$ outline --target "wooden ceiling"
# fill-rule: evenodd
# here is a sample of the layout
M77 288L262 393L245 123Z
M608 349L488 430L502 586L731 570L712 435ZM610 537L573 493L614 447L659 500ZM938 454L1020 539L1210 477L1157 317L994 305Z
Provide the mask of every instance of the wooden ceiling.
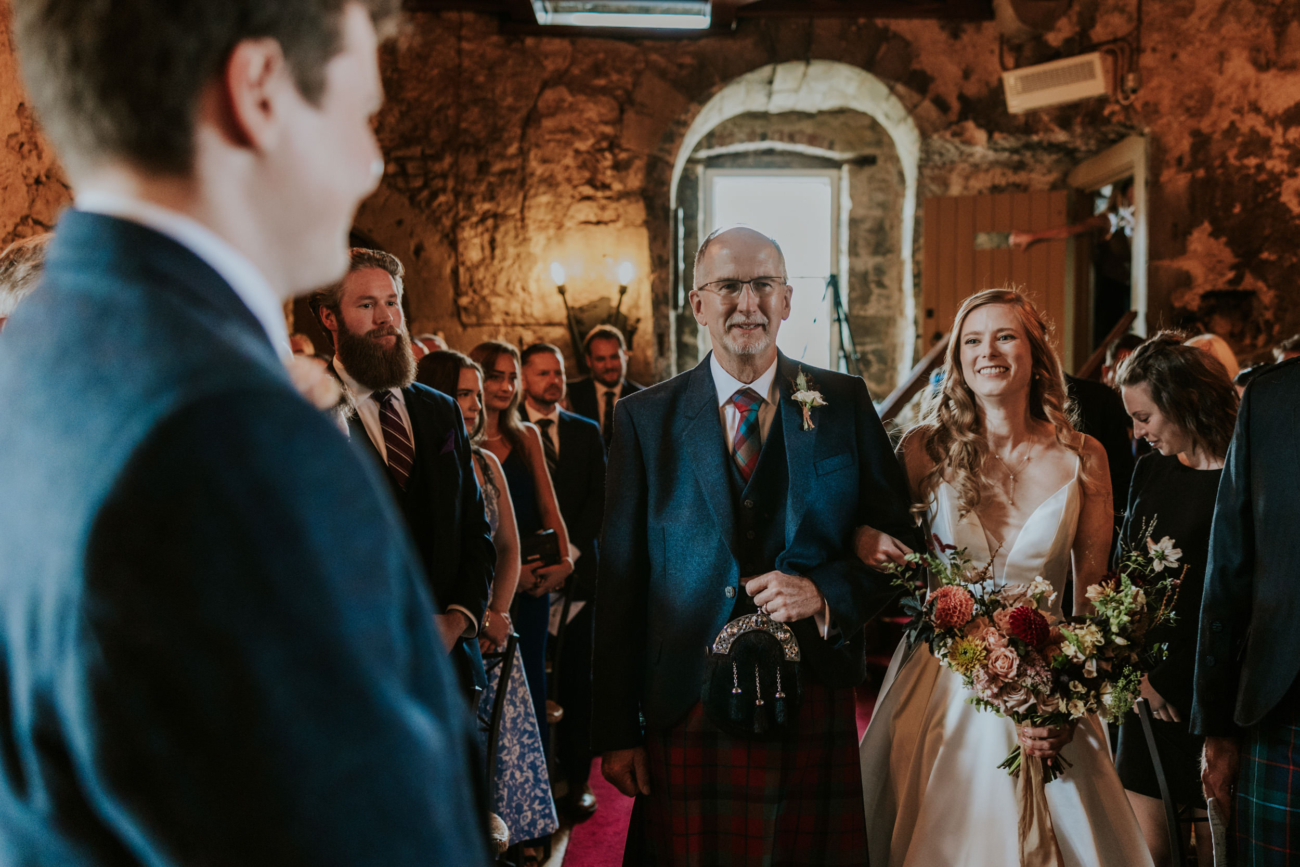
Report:
M826 19L936 19L960 21L992 20L993 16L992 0L712 0L712 28L704 31L629 30L622 28L581 28L538 25L531 0L403 0L406 10L420 12L469 11L500 16L503 30L536 34L637 38L656 37L689 38L732 31L739 20L765 18Z

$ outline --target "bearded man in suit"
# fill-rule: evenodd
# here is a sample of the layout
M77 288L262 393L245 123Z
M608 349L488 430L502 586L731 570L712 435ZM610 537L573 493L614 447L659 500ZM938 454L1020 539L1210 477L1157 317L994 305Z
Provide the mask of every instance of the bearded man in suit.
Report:
M626 341L621 331L612 325L602 324L590 330L583 342L583 350L590 377L572 382L568 390L568 400L573 412L595 421L600 425L607 450L612 439L614 413L617 402L625 397L641 390L641 386L627 378L628 353Z
M861 627L894 597L889 576L869 570L853 553L854 527L877 520L917 545L905 479L862 379L797 364L778 351L775 338L792 302L783 255L775 241L747 228L715 231L699 249L691 298L693 314L713 339L714 352L693 370L619 402L610 457L595 616L593 747L603 754L603 774L625 794L637 796L624 864L862 864L866 847L853 689L866 674ZM798 642L803 698L796 717L780 739L761 739L725 732L701 701L707 649L730 620L758 612L790 628Z
M385 474L419 552L429 590L436 604L435 622L467 695L486 687L486 674L476 638L486 612L496 556L460 410L453 399L415 381L416 362L401 306L404 268L398 259L381 251L353 248L349 272L342 281L312 295L310 305L322 327L332 336L336 353L330 365L347 389L352 410L347 420L351 438Z

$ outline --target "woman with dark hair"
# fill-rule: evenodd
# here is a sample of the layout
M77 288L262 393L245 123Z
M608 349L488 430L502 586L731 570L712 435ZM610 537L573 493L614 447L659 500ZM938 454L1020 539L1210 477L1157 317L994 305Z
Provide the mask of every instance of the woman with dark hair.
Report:
M1132 479L1121 540L1125 548L1144 548L1149 539L1171 538L1181 551L1182 581L1174 608L1175 622L1152 633L1150 641L1168 643L1167 658L1142 680L1142 695L1151 703L1157 748L1172 796L1182 806L1191 805L1203 818L1205 806L1200 779L1200 758L1204 740L1189 733L1188 721L1192 702L1199 616L1214 506L1222 469L1236 421L1238 397L1222 363L1214 356L1184 341L1183 335L1164 331L1137 349L1120 367L1116 379L1137 438L1145 439L1155 451L1138 460ZM1120 726L1117 768L1157 866L1171 864L1165 814L1151 756L1140 724L1135 718ZM1197 852L1202 866L1214 863L1207 825L1197 824Z
M1010 585L1047 581L1054 591L1048 602L1059 617L1068 577L1074 576L1074 610L1088 610L1087 589L1105 576L1114 526L1107 454L1098 442L1077 432L1068 418L1065 380L1043 317L1021 292L1001 289L971 295L958 310L946 356L942 383L921 424L909 431L899 447L916 507L940 541L964 549L978 566L989 563L994 580ZM1024 726L974 707L960 677L924 648L912 652L904 639L890 665L860 751L870 864L882 867L917 867L921 865L1063 863L1072 867L1150 866L1138 824L1126 804L1102 726L1093 714L1065 726ZM1053 833L1035 834L1042 826L1023 818L1024 789L997 766L1018 743L1030 757L1062 757L1070 770L1043 789ZM859 557L876 569L901 561L907 550L895 539L863 527L856 540Z
M483 378L481 366L462 353L440 349L424 356L418 363L417 381L456 399L462 412L467 432L474 442L475 474L484 495L485 506L498 556L489 607L480 631L480 648L484 654L501 650L513 628L509 612L518 582L520 569L519 538L511 498L500 462L478 444L484 425L482 396ZM493 795L494 809L509 827L511 844L540 839L554 832L559 824L551 794L545 747L538 727L526 673L521 665L512 667L497 747L497 779ZM491 708L498 684L490 680L480 706Z
M535 426L520 419L520 352L507 342L489 341L476 346L469 355L484 371L484 422L479 436L482 443L501 463L512 503L521 542L544 530L553 530L558 538L561 561L548 567L522 566L514 606L520 653L528 678L543 744L548 740L545 658L549 626L549 594L562 586L574 567L566 528L547 467L540 433Z

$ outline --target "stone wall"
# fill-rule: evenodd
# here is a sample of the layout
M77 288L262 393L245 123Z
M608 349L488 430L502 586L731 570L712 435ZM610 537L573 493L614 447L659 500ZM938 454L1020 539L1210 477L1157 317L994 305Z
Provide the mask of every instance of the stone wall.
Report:
M22 87L9 25L11 12L9 0L0 0L0 138L5 143L0 155L0 249L16 240L51 230L61 210L71 199L71 191L53 152L37 129L33 114Z
M1151 323L1213 324L1247 353L1300 326L1300 308L1290 290L1299 275L1296 214L1300 209L1300 141L1289 127L1300 115L1300 24L1292 21L1295 4L1265 0L1163 0L1144 4L1142 87L1132 105L1100 99L1018 117L1006 113L1001 89L997 25L908 21L744 21L733 36L678 40L628 41L500 35L495 20L466 13L415 14L385 63L390 102L379 129L393 159L382 202L403 202L392 219L385 205L371 203L362 216L368 232L410 236L400 253L418 262L412 292L437 296L412 308L419 327L443 328L455 344L488 336L543 337L565 344L564 309L547 275L550 260L571 262L571 296L580 305L614 293L612 270L625 257L638 267L627 304L643 322L633 357L637 375L653 379L672 370L671 168L686 129L708 99L730 81L768 63L812 59L836 60L868 70L904 103L922 136L920 197L1059 187L1072 164L1137 130L1152 137ZM1085 50L1090 43L1124 35L1134 27L1135 0L1077 0L1052 32L1005 50L1007 62L1033 63Z
M389 101L378 127L391 163L382 190L362 208L358 226L408 262L413 328L442 331L462 348L486 337L553 340L568 349L565 309L548 275L551 261L565 262L571 299L578 308L614 299L620 262L636 267L624 309L641 322L634 351L634 373L649 380L671 372L673 354L671 181L678 148L695 115L724 85L768 63L831 59L869 71L902 103L922 136L919 197L1058 187L1071 164L1136 130L1151 140L1151 325L1179 323L1223 332L1245 356L1300 328L1300 133L1300 29L1293 0L1147 0L1141 37L1141 89L1130 105L1100 99L1018 117L1006 113L1000 83L998 25L921 21L744 21L730 37L635 41L502 35L495 19L466 13L414 14L384 62ZM70 196L63 176L37 132L18 83L7 29L0 31L0 116L6 146L0 156L0 243L48 228ZM1132 30L1137 0L1076 0L1051 32L1007 48L1006 61L1025 64L1069 55Z

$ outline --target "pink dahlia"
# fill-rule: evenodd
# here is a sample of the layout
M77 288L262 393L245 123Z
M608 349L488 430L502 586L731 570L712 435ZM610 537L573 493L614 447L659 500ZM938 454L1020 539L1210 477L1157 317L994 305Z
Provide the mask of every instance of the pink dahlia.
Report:
M970 593L964 589L950 584L941 588L932 594L931 599L934 603L932 621L937 629L948 629L962 627L971 620L974 610L974 600Z

